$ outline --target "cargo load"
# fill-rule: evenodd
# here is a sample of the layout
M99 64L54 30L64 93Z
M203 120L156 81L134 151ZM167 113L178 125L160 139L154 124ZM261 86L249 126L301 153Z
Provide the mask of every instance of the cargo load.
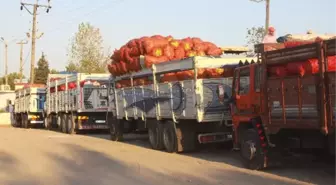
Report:
M130 40L130 41L119 49L115 50L111 58L112 62L108 65L108 69L110 73L114 76L120 76L128 73L137 72L147 68L148 70L153 64L157 64L173 60L179 60L184 59L189 57L200 56L212 56L216 57L220 56L224 53L221 48L210 42L204 41L199 38L193 37L194 38L189 37L182 39L176 39L171 36L165 36L155 35L150 37L144 37ZM142 60L140 56L144 56Z

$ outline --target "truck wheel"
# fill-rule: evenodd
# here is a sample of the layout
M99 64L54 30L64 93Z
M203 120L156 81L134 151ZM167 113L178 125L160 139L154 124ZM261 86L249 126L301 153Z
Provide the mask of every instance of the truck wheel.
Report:
M62 114L61 117L62 131L62 133L67 133L67 125L66 127L67 121L67 117L69 117L65 114Z
M46 130L50 130L51 128L51 118L52 120L51 116L45 116L44 121L44 127Z
M109 121L108 123L109 125L109 129L110 137L112 141L122 141L123 139L123 121L118 119L113 119L113 121Z
M148 132L149 140L150 144L153 149L158 150L164 149L163 138L163 126L160 122L154 123L156 122L151 122L148 128Z
M164 147L168 153L173 153L177 152L177 137L175 127L174 125L175 123L171 121L167 121L163 126L163 141Z
M66 121L67 125L66 123L67 129L67 133L70 134L75 134L75 116L71 114L67 115L67 123Z
M26 129L28 128L28 121L29 123L28 116L24 114L22 116L22 127Z
M263 153L259 137L257 131L254 129L249 129L245 131L244 131L241 139L241 147L240 151L243 163L246 167L247 168L253 170L260 170L263 168L264 164L264 160L265 154Z

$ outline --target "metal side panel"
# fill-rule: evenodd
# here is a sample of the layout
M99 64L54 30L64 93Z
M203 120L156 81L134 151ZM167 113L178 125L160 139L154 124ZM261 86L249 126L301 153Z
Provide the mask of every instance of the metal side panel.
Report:
M205 79L197 80L197 86L198 92L197 90L198 104L198 121L201 122L211 122L225 120L231 120L231 116L229 110L229 105L227 102L231 96L232 88L232 78L219 78L217 79ZM222 85L224 86L226 95L225 96L226 101L223 105L219 102L219 98L217 92L218 85Z
M196 119L197 113L196 102L195 89L195 85L194 80L187 80L185 81L177 82L172 85L172 90L173 103L172 101L173 114L176 120L181 119Z
M134 110L135 108L135 113L138 118L143 120L147 117L148 118L156 118L155 101L155 93L153 89L153 85L147 85L143 86L140 86L134 87L134 95L135 99L133 104Z
M126 115L124 109L124 102L123 89L116 89L116 97L117 107L116 105L117 113L117 117L120 119L124 118Z
M172 101L173 99L171 91L172 87L172 83L160 83L162 84L158 84L157 100L158 104L158 116L161 118L167 118L171 119L172 117Z

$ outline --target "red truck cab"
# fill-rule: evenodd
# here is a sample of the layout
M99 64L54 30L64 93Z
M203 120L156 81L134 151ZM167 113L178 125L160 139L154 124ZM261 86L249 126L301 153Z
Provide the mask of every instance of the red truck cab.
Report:
M316 149L320 151L328 149L333 153L335 149L335 72L328 69L328 59L331 63L331 57L335 57L335 45L336 39L304 45L295 47L287 48L282 44L276 44L271 46L266 44L257 45L256 47L259 57L258 63L235 68L232 92L231 110L233 126L233 133L234 147L240 150L243 162L249 169L261 169L268 166L270 154L273 149L295 148L304 149ZM268 71L270 67L277 66L282 66L299 61L309 61L313 59L317 61L318 69L315 73L308 73L304 75L295 75L289 74L281 76L270 76ZM221 95L224 92L219 89ZM270 47L274 50L268 51Z

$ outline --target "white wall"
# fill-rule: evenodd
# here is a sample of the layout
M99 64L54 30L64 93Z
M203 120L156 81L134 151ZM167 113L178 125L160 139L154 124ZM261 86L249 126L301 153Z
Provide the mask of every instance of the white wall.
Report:
M15 97L15 92L13 91L0 91L0 110L4 110L6 108L8 100L9 100L13 101L11 102L14 103Z

